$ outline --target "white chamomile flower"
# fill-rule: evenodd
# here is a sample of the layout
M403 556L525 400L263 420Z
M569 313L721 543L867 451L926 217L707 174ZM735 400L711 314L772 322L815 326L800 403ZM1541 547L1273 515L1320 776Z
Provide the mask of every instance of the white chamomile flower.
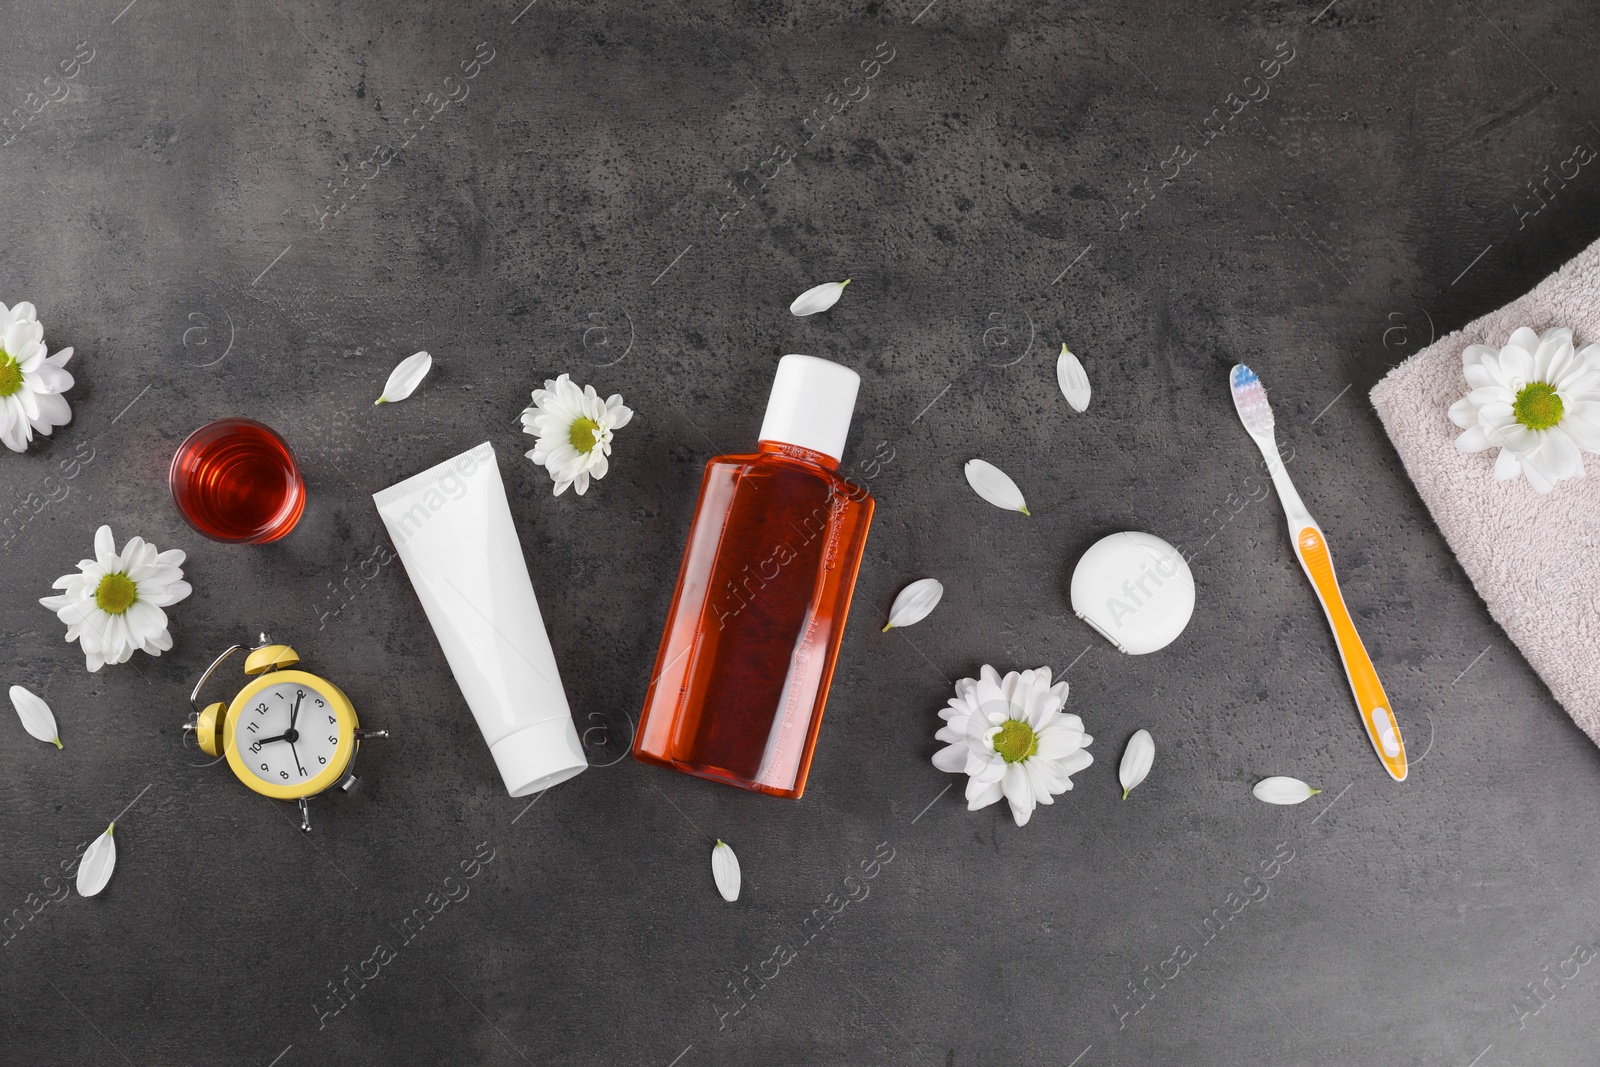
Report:
M537 444L526 456L547 468L555 483L553 494L559 496L571 485L580 496L586 492L590 479L599 480L607 473L613 431L627 425L634 412L624 405L619 393L602 400L592 386L577 387L566 373L553 380L546 380L545 387L532 393L533 405L522 412L523 431L537 437Z
M63 394L74 385L74 377L63 368L74 353L70 346L49 357L43 339L43 326L38 322L34 304L24 301L10 308L0 303L0 440L13 452L24 452L36 431L48 436L53 429L71 422L71 409Z
M136 648L156 657L173 646L164 608L188 598L192 587L182 579L186 554L180 550L159 551L139 537L132 537L118 554L110 527L102 525L95 534L95 558L78 562L79 573L61 576L52 587L65 591L60 595L42 598L39 603L55 612L67 628L66 641L79 641L91 673L105 665L127 662Z
M1463 354L1464 377L1473 390L1449 408L1450 419L1465 431L1456 439L1457 448L1470 453L1497 446L1501 449L1494 467L1494 477L1502 482L1525 475L1536 492L1548 493L1558 481L1584 476L1582 450L1600 453L1600 343L1575 352L1570 328L1553 328L1539 335L1525 326L1514 331L1502 349L1480 344L1468 345Z
M1087 748L1093 740L1076 714L1062 714L1069 688L1065 680L1052 686L1050 668L1008 673L1003 679L992 666L984 665L978 679L962 679L955 684L955 696L939 714L945 723L934 736L949 745L933 756L933 764L942 771L969 774L966 792L969 810L977 810L1006 798L1017 826L1027 824L1036 804L1053 804L1053 797L1073 787L1069 776L1094 762Z

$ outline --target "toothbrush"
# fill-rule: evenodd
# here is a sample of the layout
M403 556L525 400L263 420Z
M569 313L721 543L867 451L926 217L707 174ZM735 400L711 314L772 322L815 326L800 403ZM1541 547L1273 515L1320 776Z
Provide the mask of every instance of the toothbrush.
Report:
M1240 420L1261 451L1286 514L1296 554L1319 599L1332 630L1363 725L1381 762L1394 781L1404 781L1408 768L1403 742L1385 692L1342 597L1322 528L1310 515L1287 474L1274 439L1274 419L1265 390L1256 374L1243 364L1233 366L1230 376L1231 393Z

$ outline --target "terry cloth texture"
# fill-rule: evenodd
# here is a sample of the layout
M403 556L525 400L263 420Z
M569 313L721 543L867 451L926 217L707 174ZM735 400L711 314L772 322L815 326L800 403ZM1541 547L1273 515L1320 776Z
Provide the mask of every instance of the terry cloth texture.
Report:
M1600 245L1598 241L1518 300L1441 339L1394 369L1372 390L1371 399L1410 476L1450 546L1494 617L1580 728L1600 745L1600 456L1584 453L1586 477L1560 482L1547 494L1537 494L1524 478L1498 483L1492 475L1498 448L1468 454L1454 447L1461 430L1448 418L1448 407L1469 392L1462 373L1462 351L1473 342L1502 347L1516 327L1571 327L1577 348L1600 339Z

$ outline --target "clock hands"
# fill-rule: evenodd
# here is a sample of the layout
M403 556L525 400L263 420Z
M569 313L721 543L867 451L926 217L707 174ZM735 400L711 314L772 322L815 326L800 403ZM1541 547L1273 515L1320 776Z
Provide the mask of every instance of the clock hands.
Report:
M296 762L297 769L301 777L305 777L306 773L299 760L297 751L294 746L294 742L298 739L298 733L295 728L299 707L305 696L304 690L297 690L296 699L291 711L289 728L286 732L285 737L289 742Z
M259 739L250 745L252 751L259 752L262 745L273 742L286 741L290 744L291 751L296 761L297 768L302 778L305 776L305 771L299 760L297 751L294 744L299 738L298 731L291 729L281 735Z
M297 690L297 696L292 708L288 727L284 733L276 736L259 739L250 745L252 751L259 752L262 745L269 743L281 741L287 741L290 745L300 776L304 778L306 773L299 759L295 743L299 738L299 733L295 728L299 706L305 695L304 690Z

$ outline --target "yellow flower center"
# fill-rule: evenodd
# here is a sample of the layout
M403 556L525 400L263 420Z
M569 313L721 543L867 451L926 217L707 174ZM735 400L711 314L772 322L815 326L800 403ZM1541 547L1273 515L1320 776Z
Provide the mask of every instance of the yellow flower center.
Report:
M16 393L23 387L23 374L17 360L4 351L0 349L0 398L8 397Z
M1560 423L1565 407L1554 386L1543 382L1533 382L1523 387L1516 396L1513 407L1515 417L1519 423L1531 430L1546 430Z
M1001 725L1000 731L993 739L994 750L1008 763L1015 763L1033 756L1038 751L1038 737L1029 724L1018 719L1010 719Z
M137 585L123 573L112 573L103 577L96 589L95 598L98 607L109 614L120 615L126 612L136 600L138 591Z
M594 449L598 440L596 433L600 428L598 423L586 417L580 417L573 421L569 433L569 441L578 452L586 454Z

